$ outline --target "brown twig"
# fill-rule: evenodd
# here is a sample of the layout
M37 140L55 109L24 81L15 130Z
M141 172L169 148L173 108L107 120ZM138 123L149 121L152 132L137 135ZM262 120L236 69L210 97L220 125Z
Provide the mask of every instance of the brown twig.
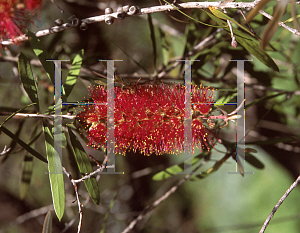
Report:
M35 118L49 118L51 119L55 117L59 117L57 116L67 119L72 119L76 118L76 115L51 115L43 114L31 113L33 114L25 113L18 113L14 115L14 117L18 117ZM3 115L9 115L13 113L6 113L0 112L0 116Z
M294 188L295 188L300 181L300 176L298 176L298 178L296 180L285 193L280 199L271 212L269 216L268 216L261 229L259 232L260 233L264 233L266 228L268 225L270 221L273 217L275 213L283 202Z
M78 189L77 183L83 182L83 181L104 170L104 168L108 168L111 166L105 166L105 164L103 164L101 165L97 160L97 165L99 168L93 172L84 176L81 178L76 180L72 178L72 177L71 173L68 172L65 167L62 167L65 174L67 175L71 182L74 188L77 202L78 204L79 220L77 233L80 233L82 222L83 213L82 212L82 205L79 198ZM89 157L96 161L93 157L89 155ZM71 220L72 224L74 223ZM71 226L71 223L70 224Z
M184 183L194 174L192 173L190 173L188 174L174 186L162 196L149 206L142 211L138 216L138 217L133 220L122 232L123 233L127 233L131 231L139 221L140 221L149 213L165 200L173 193ZM206 163L206 161L202 161L203 162L194 169L196 170L198 169Z
M7 148L5 144L3 151L0 153L1 156L4 155L9 152L11 148Z
M296 29L294 29L284 24L284 23L280 21L279 20L278 25L286 29L292 33L296 35L300 36L300 32ZM271 20L273 19L273 16L269 15L269 14L262 10L258 10L260 11L258 12L267 18Z
M186 3L182 3L176 4L177 8L182 9L201 9L211 7L219 7L220 2L188 2ZM172 11L176 10L172 4L170 5L166 5L149 7L140 9L137 14L140 15L161 12L168 11ZM60 26L55 26L48 29L42 30L35 33L36 36L39 37L44 36L66 30L70 28L74 28L75 26L69 23L66 23ZM110 17L118 19L118 12L113 12L115 13L101 15L93 17L82 19L80 23L89 24L105 21L106 17ZM256 5L256 2L230 2L223 5L222 4L222 8L230 8L234 9L247 8L253 9ZM20 42L28 40L28 36L24 35L6 41L2 41L1 44L5 46L13 44L17 41ZM131 15L126 15L127 18Z
M77 185L74 179L73 179L71 174L63 167L62 167L65 174L67 175L71 182L74 188L77 201L79 214L79 220L77 233L80 233L82 222L82 205L79 198L78 189Z

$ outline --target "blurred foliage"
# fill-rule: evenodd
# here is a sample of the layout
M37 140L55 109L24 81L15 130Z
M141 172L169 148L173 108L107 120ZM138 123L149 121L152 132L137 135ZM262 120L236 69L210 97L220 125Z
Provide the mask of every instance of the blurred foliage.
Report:
M51 58L71 61L62 63L63 98L70 102L84 101L88 94L88 86L106 82L105 68L98 59L119 59L124 61L115 63L116 73L122 81L129 83L162 82L184 82L184 64L177 59L196 59L192 66L192 80L194 84L218 88L215 101L219 103L236 103L236 62L230 60L244 59L253 61L245 63L246 129L246 164L243 160L245 177L227 173L237 171L235 149L236 125L231 122L227 127L216 132L222 141L209 152L196 149L191 162L196 174L142 221L137 226L132 232L258 232L266 217L300 171L300 146L299 139L300 103L299 76L300 48L299 37L279 26L266 50L260 49L260 41L269 21L258 13L250 23L255 35L243 23L243 17L236 9L227 9L227 15L217 10L185 9L184 13L197 20L218 27L211 27L200 24L177 11L156 13L149 16L135 16L116 21L110 26L103 22L89 25L86 31L73 28L37 39L32 35L32 41L8 47L0 58L0 119L1 129L0 153L5 146L12 149L0 158L0 232L51 232L61 232L70 221L79 215L73 187L65 175L64 178L66 209L60 223L49 210L53 206L47 166L45 162L50 150L55 150L51 145L53 119L15 117L16 112L28 113L53 114L54 104L53 63L44 61ZM184 155L145 156L130 152L126 156L116 155L116 171L124 172L124 175L102 175L99 182L93 177L78 185L81 202L84 204L82 232L120 232L146 207L160 197L183 177L175 174L183 170ZM61 18L66 22L68 17L75 14L79 19L104 14L104 8L110 6L117 10L117 5L126 4L148 7L158 5L158 1L139 1L129 0L125 3L120 1L56 1L64 10L64 14L50 1L44 1L39 20L29 30L36 31L54 26L55 19ZM86 154L90 154L100 162L105 158L105 152L85 147L87 139L77 137L76 121L64 119L62 124L69 129L69 134L62 133L63 141L68 143L63 149L62 163L75 179L97 168L95 161L88 161ZM294 190L276 214L266 232L299 232L299 190ZM231 37L225 19L231 21L238 44L237 48L231 47ZM28 220L16 217L36 209L36 215ZM75 114L80 110L63 106L62 114ZM288 20L291 16L291 8L289 4L281 20ZM275 3L269 2L263 8L272 15ZM222 105L224 111L229 112L235 110L235 105ZM55 194L64 198L64 192L58 186ZM75 232L77 221L66 232ZM294 23L290 19L286 24L292 27ZM47 133L42 133L43 123ZM177 22L175 18L189 23ZM53 215L53 226L49 223ZM213 112L220 111L213 107Z

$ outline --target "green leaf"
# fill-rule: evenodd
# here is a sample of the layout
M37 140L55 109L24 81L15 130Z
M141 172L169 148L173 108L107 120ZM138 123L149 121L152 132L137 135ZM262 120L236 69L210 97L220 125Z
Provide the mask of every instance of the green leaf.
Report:
M37 89L36 81L33 76L31 68L29 59L22 53L20 53L18 60L18 67L19 73L21 80L23 86L30 99L33 103L36 103L36 107L38 112L40 111L39 108L38 92Z
M182 11L177 8L179 7L177 7L173 4L170 3L165 0L162 0L167 4L172 6L172 7L183 15L192 20L201 24L211 27L217 27L219 26L210 25L197 20L194 18L186 14Z
M33 134L31 138L27 143L28 147L29 146L35 142L41 135L43 132L42 128L34 137ZM17 150L13 153L17 153L25 149L23 148L21 148Z
M193 178L197 178L201 179L205 178L218 170L222 165L230 156L228 153L227 155L226 155L220 160L215 163L214 166L213 166L200 174L197 175Z
M67 77L66 81L64 85L65 89L65 93L67 97L69 96L73 88L77 81L78 75L79 75L82 64L83 54L84 54L84 50L82 49L75 57L72 63L72 65Z
M181 172L184 170L178 165L174 165L170 167L163 171L159 172L152 177L153 180L158 181L164 180L169 178L179 172Z
M163 64L166 68L168 66L169 56L169 48L170 46L167 39L165 32L160 28L159 29L161 45L161 47L163 62Z
M40 61L48 76L53 84L55 83L54 76L55 69L54 62L52 61L46 61L46 60L53 59L51 57L41 42L40 39L35 36L35 34L30 31L27 32L27 33L29 40L31 46L34 52ZM63 86L62 87L62 100L63 102L67 102L67 99L65 93L66 93Z
M282 16L286 10L286 7L289 2L289 0L282 0L278 2L274 8L273 16L272 20L269 21L267 27L265 28L261 43L261 48L263 49L267 46L277 30L278 26L279 26L278 23L282 17Z
M1 128L4 124L5 123L18 113L31 106L36 104L37 103L33 103L31 104L30 104L25 107L18 110L12 114L7 118L4 120L0 126L0 131L1 129Z
M256 105L260 103L264 102L268 100L276 97L281 95L285 95L289 93L290 92L283 92L276 94L272 95L268 95L262 98L258 99L255 100L250 103L249 103L245 106L245 110L246 109L254 105Z
M8 147L9 148L11 149L6 153L5 154L2 159L1 163L4 163L11 153L12 153L15 148L17 144L16 141L12 140L12 141ZM17 130L15 134L14 134L16 138L19 138L25 121L23 118L19 123L18 129Z
M231 100L237 96L237 93L235 89L235 92L230 93L227 95L221 97L215 102L218 103L227 103L231 101L229 100Z
M271 57L262 49L260 47L257 41L253 41L254 37L253 39L250 35L244 33L233 27L232 29L235 37L238 43L241 45L249 52L264 64L269 67L276 71L280 71L278 67ZM222 26L225 31L230 34L231 33L226 21L223 20L219 18L205 10L204 10L211 18L221 26Z
M295 0L292 0L291 5L291 16L292 14L294 28L298 30L298 31L300 30L300 26L298 20L296 19L300 17L300 15L297 15L297 5Z
M260 1L259 1L257 5L249 12L246 18L248 22L252 20L259 12L259 10L260 10L271 0L262 0Z
M224 41L223 41L216 44L211 48L207 49L205 49L196 54L195 59L195 60L199 60L201 61L194 62L192 66L193 70L197 70L202 68L201 67L205 65L206 63L211 61L213 60L221 54L224 49L227 49L228 45L228 43ZM188 49L187 51L189 51Z
M51 59L52 59L45 48L42 44L39 38L36 37L35 34L30 31L27 32L27 33L29 40L31 46L34 52L40 61L47 74L53 84L54 82L54 63L51 61L45 61Z
M252 33L246 28L242 25L230 17L226 14L221 11L220 9L213 7L209 7L209 9L216 17L220 19L229 20L229 21L234 23L250 34L253 36L256 36Z
M44 122L44 127L43 125L44 130L45 138L46 149L48 164L49 177L50 181L52 197L55 213L60 221L64 213L65 207L65 194L64 183L62 167L62 162L60 156L56 150L54 146L54 139L52 135L51 130L48 125Z
M156 46L156 41L154 28L152 20L152 18L151 14L147 14L147 18L150 31L150 36L152 44L153 53L153 57L154 61L153 59L154 64L155 72L157 72L156 69L156 61L157 57Z
M4 133L15 141L26 150L34 156L40 160L47 163L47 160L39 153L35 150L33 149L29 146L23 141L17 137L11 132L6 128L3 126L1 127L0 128L0 132L2 132Z
M105 230L108 219L109 216L112 208L114 204L115 200L117 196L117 192L115 192L114 196L111 202L110 203L109 207L105 215L103 225L102 223L102 227L100 233L105 233Z
M24 199L28 192L29 186L30 188L30 183L32 175L33 167L33 156L27 153L26 152L22 165L22 173L20 191L20 199Z
M46 216L44 221L42 233L50 233L54 232L52 230L52 219L53 219L52 215L52 211L50 210L49 210Z
M73 133L71 128L68 127L68 131L70 139L73 149L73 151L80 173L84 176L93 172L93 170L90 162L88 157L81 144L74 133ZM95 177L93 175L92 177L84 180L84 181L86 188L90 195L94 203L97 205L100 203L100 194L98 185Z
M175 173L183 172L184 168L184 162L177 164L170 167L164 170L159 172L152 177L152 180L159 181L167 179L175 175L177 174ZM191 159L187 160L186 163L190 165L194 165L202 158L208 155L206 154L208 153L204 152L196 156Z
M253 166L259 169L263 169L264 168L264 164L260 161L254 156L250 153L245 153L245 161L252 165Z

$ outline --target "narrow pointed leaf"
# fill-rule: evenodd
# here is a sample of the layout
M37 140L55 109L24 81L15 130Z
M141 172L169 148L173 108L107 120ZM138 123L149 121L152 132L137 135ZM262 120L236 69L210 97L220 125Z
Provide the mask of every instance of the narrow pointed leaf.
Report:
M46 61L48 58L48 60L52 58L51 57L48 53L44 46L42 44L39 38L36 37L35 34L30 31L27 32L27 33L29 40L31 46L34 52L40 61L47 74L53 84L54 82L54 63L51 61Z
M261 0L255 7L255 8L250 11L246 18L248 22L252 20L258 13L270 0Z
M209 10L217 17L224 20L229 20L229 21L234 23L250 34L255 37L255 35L242 25L232 18L227 15L228 14L223 13L220 9L213 7L209 7Z
M253 166L258 169L262 169L264 168L264 164L254 156L250 153L245 153L245 161L247 162Z
M223 164L223 163L227 161L227 159L231 156L229 155L225 155L223 158L215 163L214 166L213 166L200 174L195 176L194 178L198 178L201 179L205 178L218 170Z
M165 0L162 0L167 4L172 6L172 7L183 15L192 20L198 23L211 27L218 27L220 26L211 25L207 24L197 20L198 19L196 19L192 17L187 14L186 14L173 4L172 4L169 2Z
M276 71L280 71L278 67L271 57L262 49L260 47L256 40L249 35L246 34L233 27L233 33L238 43L243 46L246 50L267 66ZM207 11L205 11L211 18L221 26L223 26L223 28L226 32L230 34L231 33L229 28L227 27L227 23L221 19L212 14Z
M38 112L40 111L39 108L38 92L37 88L36 81L33 76L33 74L31 68L29 59L22 53L20 53L18 60L18 67L19 73L21 80L23 86L30 99L33 103L36 103L36 107Z
M65 93L67 97L69 96L73 88L77 81L78 75L79 75L82 63L83 56L84 50L81 50L75 57L72 63L72 65L67 77L66 81L64 85L65 89Z
M17 137L11 132L6 128L3 126L1 127L0 128L0 132L2 132L4 133L15 141L26 150L34 156L40 160L47 163L46 157L45 159L40 153L39 153L35 150L29 146L23 141Z
M33 167L33 156L30 154L26 153L22 164L22 174L21 178L20 195L20 199L24 199L28 192L30 185L32 175Z
M45 140L47 156L49 176L51 189L53 203L55 212L60 221L64 213L65 205L65 194L64 183L62 167L62 162L59 154L54 146L54 139L51 132L52 131L46 123L44 122L44 127Z
M285 24L289 22L292 22L296 19L297 22L297 18L300 18L300 14L299 14L294 17L296 18L293 17L289 18L289 19L284 21L283 23Z
M109 207L105 215L103 225L102 223L102 227L100 233L105 233L106 231L105 232L106 225L108 221L109 216L112 208L114 205L115 200L117 196L117 191L114 195L114 196L111 202L110 203Z
M300 17L300 15L297 15L297 6L295 0L292 0L291 7L291 13L293 20L292 19L294 27L299 31L300 30L300 26L298 20L296 19Z
M167 179L175 175L177 174L175 173L183 172L184 168L184 163L180 163L172 166L166 169L155 174L152 178L152 180L159 181ZM200 159L199 157L195 157L191 159L193 160L187 160L186 163L191 165L195 165Z
M81 144L74 133L73 133L71 128L68 127L68 131L73 150L75 157L80 173L84 176L87 174L92 173L93 171L91 164L88 157ZM86 188L95 204L98 205L100 201L100 194L98 185L95 177L94 176L92 177L84 180L84 181Z
M32 146L30 145L32 144L40 137L43 132L42 128L34 137L32 134L32 137L27 143L28 146ZM17 150L13 153L17 153L25 149L23 148L21 148Z
M148 23L150 31L150 36L152 44L153 54L153 59L155 71L156 73L156 64L157 56L156 47L156 43L155 32L152 20L152 18L151 14L147 14Z
M270 20L264 32L261 43L261 48L264 49L269 43L273 37L279 25L278 24L278 23L282 17L286 9L286 7L289 2L289 0L282 0L278 2L274 9L273 17L272 20Z
M169 59L169 49L170 47L167 39L166 34L160 27L159 30L161 42L161 47L163 64L166 68L167 67Z
M27 33L29 40L31 46L34 52L40 61L48 76L52 83L54 84L55 82L54 71L55 73L54 67L55 69L54 62L52 61L46 61L53 58L51 58L51 57L41 42L40 39L35 36L35 34L30 31L27 32ZM67 102L67 99L65 93L64 87L62 85L62 100L63 102Z
M13 140L12 141L9 146L10 147L7 147L11 149L6 153L5 154L2 159L1 163L4 163L9 156L14 150L17 144L17 142ZM25 121L24 120L23 118L19 123L18 129L14 135L15 135L15 137L19 138Z
M18 113L31 106L36 104L37 103L33 103L31 104L30 104L25 107L20 109L13 113L8 117L1 123L0 128L1 130L1 128L4 124L5 123L13 117Z
M256 105L260 103L264 102L270 99L275 98L281 95L285 95L289 92L283 92L276 94L272 95L268 95L259 99L257 99L249 103L245 106L245 110L246 109L254 105Z
M159 181L167 179L173 176L177 173L181 172L184 170L178 165L174 165L162 171L155 174L152 178L152 180L157 181Z
M52 230L52 219L53 219L52 215L52 211L50 210L49 210L45 218L43 226L43 230L42 233L50 233L54 232Z

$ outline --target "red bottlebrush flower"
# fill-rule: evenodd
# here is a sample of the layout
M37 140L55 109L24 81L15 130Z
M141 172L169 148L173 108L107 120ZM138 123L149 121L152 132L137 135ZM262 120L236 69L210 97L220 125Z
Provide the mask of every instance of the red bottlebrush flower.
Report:
M43 0L0 0L0 19L1 17L0 26L0 41L3 41L5 39L13 39L21 35L23 30L28 22L31 22L31 17L35 14L36 10L40 9Z
M140 151L146 155L152 154L175 153L182 152L184 147L185 92L185 87L182 85L174 85L170 86L162 84L163 85L138 85L128 89L123 89L120 87L114 87L115 97L115 104L114 119L115 152L125 154L126 150ZM94 104L85 105L80 113L77 114L78 120L86 130L87 134L88 144L94 147L106 146L106 136L107 128L106 124L107 116L107 91L102 87L98 86L93 89L90 88L91 97ZM215 145L215 134L203 124L205 117L209 114L213 100L214 89L192 86L192 125L193 147L195 146L210 149L210 145Z

